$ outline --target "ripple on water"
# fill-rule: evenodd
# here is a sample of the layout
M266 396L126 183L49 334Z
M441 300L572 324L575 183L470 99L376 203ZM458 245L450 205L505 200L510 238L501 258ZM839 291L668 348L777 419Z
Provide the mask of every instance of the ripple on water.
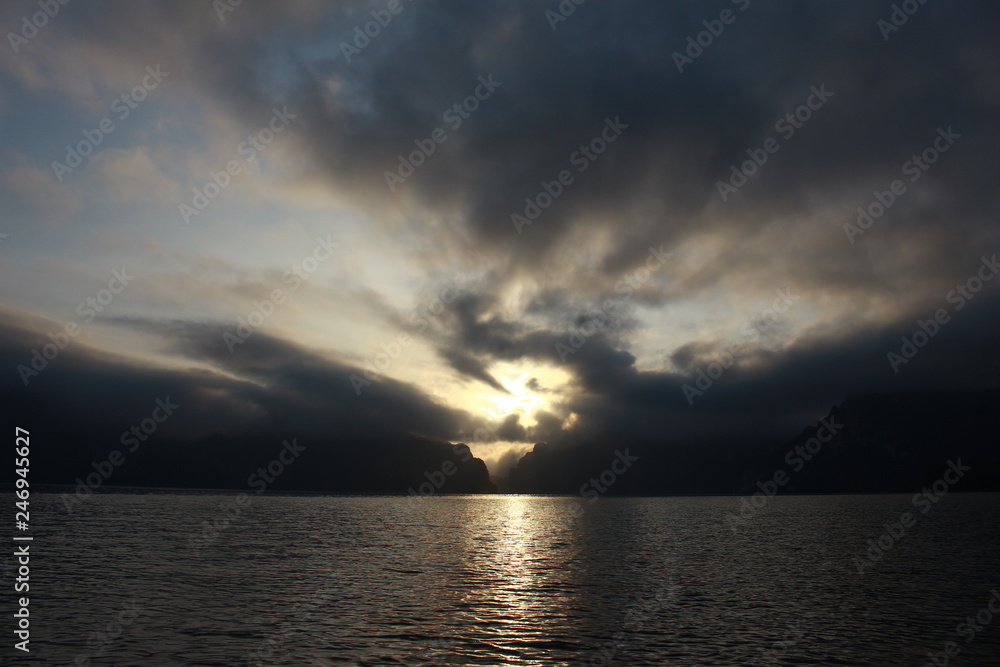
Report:
M578 518L571 513L572 498L507 496L428 498L415 505L402 498L254 498L253 509L196 553L189 544L195 527L216 517L224 497L213 495L97 495L67 516L57 496L41 494L36 512L46 519L36 533L32 575L32 655L43 664L67 664L84 654L100 665L234 665L256 657L275 665L598 665L602 656L633 665L746 665L773 655L786 665L918 665L955 636L956 624L986 605L991 589L1000 587L1000 495L947 496L880 561L859 575L854 561L888 521L910 508L905 496L776 498L743 531L732 533L722 519L740 505L732 498L601 499ZM958 664L994 665L1000 652L1000 628L992 628L964 646ZM134 619L118 622L130 603L140 608ZM115 635L100 655L97 633Z

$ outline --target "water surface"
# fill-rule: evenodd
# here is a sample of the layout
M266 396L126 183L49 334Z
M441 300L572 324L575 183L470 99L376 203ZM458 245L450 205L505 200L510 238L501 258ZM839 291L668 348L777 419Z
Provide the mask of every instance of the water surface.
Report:
M97 494L69 514L57 495L33 496L34 536L31 580L32 660L36 663L137 665L748 665L922 665L948 641L957 641L962 653L950 665L1000 665L1000 618L967 643L955 633L958 623L986 606L992 589L1000 588L1000 494L948 495L906 532L878 562L856 560L902 512L915 511L909 496L786 497L772 499L735 532L725 518L740 507L737 498L600 499L577 516L578 498L526 496L465 496L422 499L338 497L254 497L236 520L205 541L201 524L222 518L232 495ZM9 582L13 559L3 561ZM0 655L15 655L8 644Z

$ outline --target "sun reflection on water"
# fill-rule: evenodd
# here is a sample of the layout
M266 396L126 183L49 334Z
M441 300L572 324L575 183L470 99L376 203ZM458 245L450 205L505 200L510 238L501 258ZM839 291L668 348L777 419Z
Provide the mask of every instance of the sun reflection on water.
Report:
M474 629L477 639L505 658L504 664L537 664L529 658L539 647L550 641L549 631L552 624L564 622L573 595L554 576L554 564L546 554L551 552L552 542L560 542L552 513L539 506L540 499L532 496L493 496L487 502L479 503L480 516L472 525L466 540L467 567L481 579L462 599L464 622Z

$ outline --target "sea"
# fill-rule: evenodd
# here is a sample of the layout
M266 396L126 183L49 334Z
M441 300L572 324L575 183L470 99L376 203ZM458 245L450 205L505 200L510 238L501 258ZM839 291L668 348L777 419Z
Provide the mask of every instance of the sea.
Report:
M10 541L3 563L3 665L251 665L395 666L814 665L1000 665L1000 494L947 494L931 504L906 495L737 497L630 498L503 495L404 497L262 496L209 493L98 493L76 501L57 492L31 495L31 522L24 541ZM28 597L28 652L17 649L19 597ZM14 592L21 565L13 552L28 545L28 591Z

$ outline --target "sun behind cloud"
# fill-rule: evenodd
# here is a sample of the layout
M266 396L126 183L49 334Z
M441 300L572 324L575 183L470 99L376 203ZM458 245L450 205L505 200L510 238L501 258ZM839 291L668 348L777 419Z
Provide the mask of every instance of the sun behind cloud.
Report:
M553 367L532 365L530 370L523 364L500 363L495 368L495 375L509 393L502 393L484 385L476 386L467 404L471 411L492 420L501 420L512 414L518 414L522 425L531 426L536 424L535 413L540 410L554 412L558 409L551 401L556 387L564 386L571 378L566 372Z

